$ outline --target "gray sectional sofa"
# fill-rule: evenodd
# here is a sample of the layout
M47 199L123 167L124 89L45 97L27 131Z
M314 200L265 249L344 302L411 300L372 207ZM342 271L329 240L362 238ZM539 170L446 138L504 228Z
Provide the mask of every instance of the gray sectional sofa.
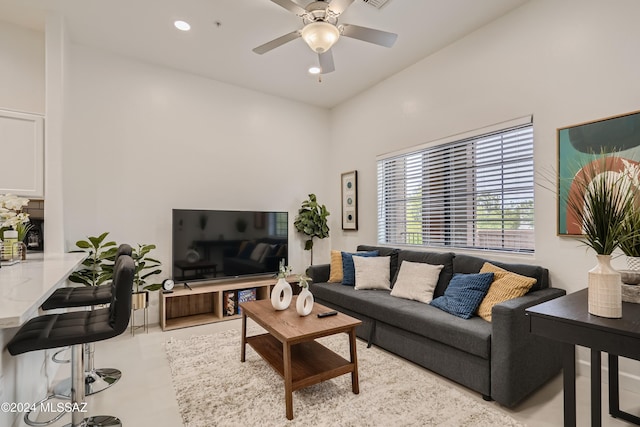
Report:
M467 319L456 317L428 304L395 297L385 290L355 290L353 286L346 286L339 283L327 283L331 267L327 264L311 266L307 272L313 282L310 287L316 301L362 320L363 324L357 330L357 335L368 342L385 349L482 394L486 400L492 399L507 407L512 407L561 371L561 344L531 335L524 309L565 294L565 290L550 288L548 270L542 267L522 264L506 264L471 256L360 245L358 251L378 250L380 256L390 256L392 281L403 260L444 266L434 292L434 298L442 295L454 273L478 273L485 261L518 274L536 278L537 282L527 295L495 305L492 311L492 323L477 316Z

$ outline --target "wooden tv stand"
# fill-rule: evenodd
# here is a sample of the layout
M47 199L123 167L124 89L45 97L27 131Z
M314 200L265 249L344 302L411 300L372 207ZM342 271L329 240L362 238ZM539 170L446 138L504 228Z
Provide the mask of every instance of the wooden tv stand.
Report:
M270 299L271 288L275 285L277 279L273 277L259 277L261 278L240 279L209 282L199 282L195 284L190 284L191 290L178 283L171 293L160 293L160 324L163 331L241 318L240 314L225 316L223 312L223 293L229 290L256 289L256 300ZM288 279L289 283L295 282Z

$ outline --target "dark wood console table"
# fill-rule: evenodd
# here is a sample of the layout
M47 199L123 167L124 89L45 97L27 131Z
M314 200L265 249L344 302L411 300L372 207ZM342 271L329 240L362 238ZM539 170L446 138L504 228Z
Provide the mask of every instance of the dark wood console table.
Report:
M542 336L564 343L563 358L564 408L564 426L576 427L575 345L591 348L591 426L601 426L601 352L608 352L609 372L609 411L612 416L640 425L640 418L619 409L618 355L640 361L640 304L623 303L623 317L619 319L610 319L588 314L588 291L586 289L528 308L526 312L530 320L530 332Z

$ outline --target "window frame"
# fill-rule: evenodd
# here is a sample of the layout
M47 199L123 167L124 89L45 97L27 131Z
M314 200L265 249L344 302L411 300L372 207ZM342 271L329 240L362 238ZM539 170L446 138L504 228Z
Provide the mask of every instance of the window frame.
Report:
M489 251L535 254L534 133L532 115L401 150L377 156L378 244Z

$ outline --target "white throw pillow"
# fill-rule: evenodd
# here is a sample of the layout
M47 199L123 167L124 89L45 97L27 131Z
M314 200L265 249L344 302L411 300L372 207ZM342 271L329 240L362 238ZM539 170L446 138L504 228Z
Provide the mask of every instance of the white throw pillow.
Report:
M433 293L437 284L440 273L444 266L417 262L402 261L391 295L396 297L413 300L425 303L430 303L433 298Z
M354 256L353 259L355 270L355 290L372 289L390 290L390 257L370 257Z

